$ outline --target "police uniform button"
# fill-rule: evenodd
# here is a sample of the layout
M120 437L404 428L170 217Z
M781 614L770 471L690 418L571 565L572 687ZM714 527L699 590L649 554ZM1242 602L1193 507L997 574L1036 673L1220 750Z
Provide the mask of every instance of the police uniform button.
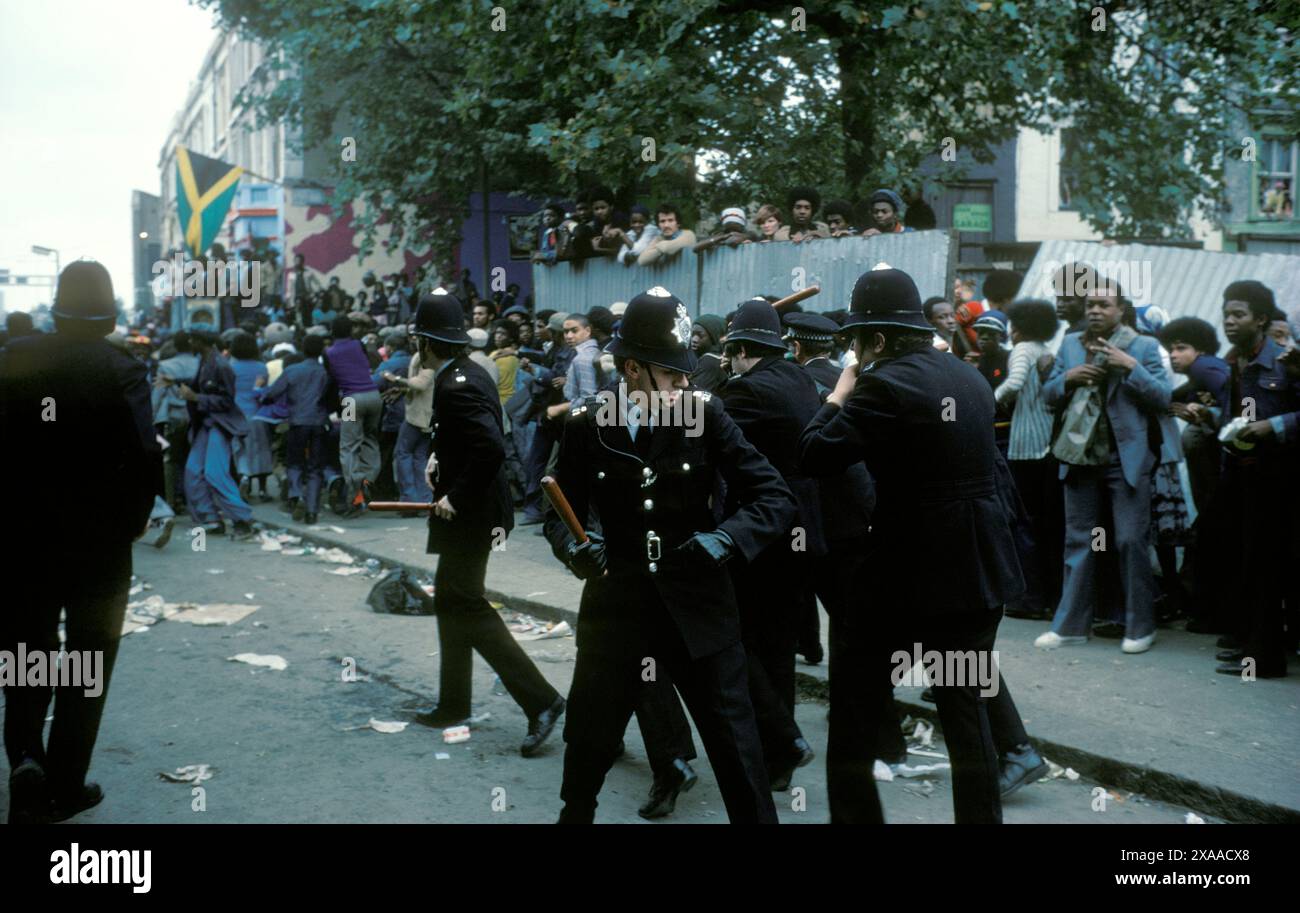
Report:
M602 480L604 479L606 475L604 471L599 471L596 476L598 480Z
M650 499L646 499L643 506L646 511L651 511L654 507L654 502Z
M654 562L650 562L648 566L649 572L653 573L657 572L657 564Z
M643 467L643 477L648 478L652 474L652 470L648 467Z

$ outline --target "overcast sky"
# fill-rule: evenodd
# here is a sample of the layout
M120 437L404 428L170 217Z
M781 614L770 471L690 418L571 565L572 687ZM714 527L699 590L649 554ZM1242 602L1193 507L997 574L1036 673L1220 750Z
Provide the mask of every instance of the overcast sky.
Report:
M32 244L58 249L62 265L84 256L102 261L111 273L115 294L129 305L134 301L131 250L131 191L136 189L160 193L159 154L167 132L215 34L212 13L179 0L0 0L0 223L0 266L16 273L52 273L53 259L30 254ZM27 290L0 285L4 310L24 310L52 298L52 290Z

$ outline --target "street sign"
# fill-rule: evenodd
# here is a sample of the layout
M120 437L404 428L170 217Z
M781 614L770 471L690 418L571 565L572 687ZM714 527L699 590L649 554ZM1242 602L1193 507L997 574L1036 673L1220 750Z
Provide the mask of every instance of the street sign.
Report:
M953 228L959 231L970 232L989 232L993 231L992 220L992 208L990 204L965 203L956 203L953 208Z

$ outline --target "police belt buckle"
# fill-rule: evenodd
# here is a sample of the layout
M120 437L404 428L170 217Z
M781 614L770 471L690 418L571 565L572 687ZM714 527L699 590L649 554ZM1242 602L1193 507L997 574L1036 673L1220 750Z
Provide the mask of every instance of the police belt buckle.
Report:
M646 543L647 559L652 562L660 560L661 556L661 539L652 530L646 533Z

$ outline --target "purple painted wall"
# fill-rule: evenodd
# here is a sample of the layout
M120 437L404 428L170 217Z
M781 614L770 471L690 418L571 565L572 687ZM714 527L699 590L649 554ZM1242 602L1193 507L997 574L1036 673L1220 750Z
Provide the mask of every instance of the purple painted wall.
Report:
M519 284L521 303L532 290L530 263L525 255L520 259L512 259L510 237L512 221L517 231L517 242L526 242L531 249L532 233L525 237L518 219L522 217L533 218L544 202L499 192L491 192L488 196L487 222L488 232L488 250L485 258L483 248L484 213L481 194L472 194L470 200L471 213L462 230L462 240L457 253L458 268L470 270L472 280L484 299L492 296L492 270L499 267L505 269L504 282ZM522 250L516 250L516 256L522 256Z

